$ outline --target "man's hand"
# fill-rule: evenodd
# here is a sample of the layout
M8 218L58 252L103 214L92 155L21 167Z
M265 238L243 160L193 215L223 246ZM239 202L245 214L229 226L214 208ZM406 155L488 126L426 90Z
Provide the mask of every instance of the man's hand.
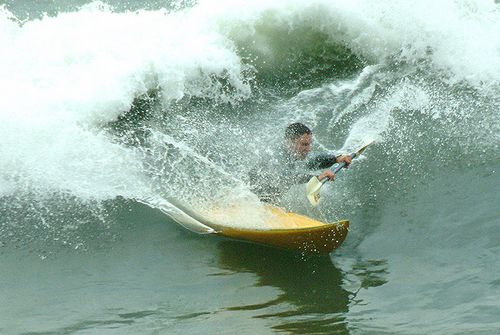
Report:
M318 176L318 180L322 181L325 177L326 178L331 181L335 179L336 175L330 170L325 170L323 173Z
M351 165L352 160L351 156L347 155L342 155L338 157L337 158L337 163L340 163L345 162L346 164L346 168L350 163Z

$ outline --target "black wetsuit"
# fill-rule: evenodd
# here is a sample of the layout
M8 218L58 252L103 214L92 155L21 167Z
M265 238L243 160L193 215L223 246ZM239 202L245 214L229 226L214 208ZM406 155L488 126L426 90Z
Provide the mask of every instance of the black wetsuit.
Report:
M312 170L323 169L330 167L336 162L336 157L333 153L317 155L310 159L304 160L298 160L284 148L280 148L271 155L264 157L260 161L249 173L250 182L252 189L259 197L263 202L275 202L287 191L294 185L298 184L307 183L313 175Z

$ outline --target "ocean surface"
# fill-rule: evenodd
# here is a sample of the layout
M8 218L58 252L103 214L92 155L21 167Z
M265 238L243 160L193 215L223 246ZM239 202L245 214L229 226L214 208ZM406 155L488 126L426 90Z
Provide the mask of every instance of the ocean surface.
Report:
M2 0L0 8L0 334L457 334L500 335L500 33L500 3L483 0L428 1L255 0L169 1ZM326 221L349 219L352 225L344 245L326 257L297 254L187 231L157 209L139 203L143 199L178 199L199 210L244 203L248 211L233 224L258 225L259 200L251 193L247 173L267 151L280 144L285 126L296 121L307 123L315 134L314 151L350 152L375 139L364 155L323 189L321 205L312 210L300 185L283 198L283 207Z

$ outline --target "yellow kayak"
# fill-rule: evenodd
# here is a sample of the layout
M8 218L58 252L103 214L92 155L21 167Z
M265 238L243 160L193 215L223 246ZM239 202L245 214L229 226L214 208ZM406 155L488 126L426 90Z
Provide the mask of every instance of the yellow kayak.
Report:
M214 234L231 238L279 248L307 253L328 254L340 246L347 236L349 225L347 220L330 223L321 222L300 214L289 212L271 205L264 205L240 204L235 206L214 208L201 212L195 211L184 204L174 199L153 198L136 199L136 200L154 209L158 209L187 229L200 234Z
M332 223L326 223L295 213L287 212L280 208L266 204L265 209L267 213L264 224L252 227L238 225L239 217L233 209L219 209L201 214L194 211L180 204L174 204L188 215L191 220L195 220L207 229L201 233L212 233L227 237L285 249L308 253L327 254L339 247L347 236L350 221L344 220ZM225 214L225 220L219 219L221 213ZM230 222L233 217L235 222Z
M326 254L331 252L340 246L345 239L348 233L349 221L345 220L327 224L295 213L289 213L283 212L275 216L275 220L282 225L282 228L262 229L235 228L227 226L210 225L217 234L228 237L262 244L287 249L311 253ZM288 228L288 223L292 223L293 228Z

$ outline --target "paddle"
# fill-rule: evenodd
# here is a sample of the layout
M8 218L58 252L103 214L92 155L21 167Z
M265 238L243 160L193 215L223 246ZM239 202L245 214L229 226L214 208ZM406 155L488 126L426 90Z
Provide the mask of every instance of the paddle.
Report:
M330 179L324 177L321 181L315 176L313 176L306 185L306 191L307 197L313 207L318 206L320 199L320 191L322 186ZM361 155L364 150L374 142L370 142L364 146L356 152L350 155L353 159ZM343 162L331 172L335 174L345 167L347 163Z

